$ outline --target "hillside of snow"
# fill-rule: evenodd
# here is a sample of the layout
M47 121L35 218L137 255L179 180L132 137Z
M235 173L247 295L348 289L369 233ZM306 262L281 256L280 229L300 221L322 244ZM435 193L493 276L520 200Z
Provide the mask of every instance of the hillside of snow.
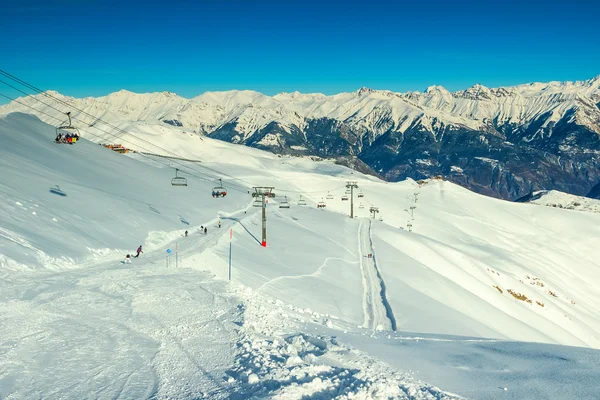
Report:
M276 155L182 132L179 128L150 123L141 125L127 146L155 147L198 162L187 162L133 153L121 155L83 139L73 146L54 144L54 128L29 115L14 113L0 119L0 239L0 397L9 399L48 398L358 398L456 398L455 394L479 399L592 398L600 391L600 290L594 284L600 277L599 251L600 215L503 201L481 196L444 180L385 182L331 163ZM267 204L267 247L260 246L261 208L252 206L251 186L275 186L276 197ZM341 200L347 180L358 181L354 196L356 219L348 218L349 202ZM229 194L217 200L209 195L220 177ZM171 187L175 167L188 179L188 187ZM130 264L122 263L141 243L144 252ZM231 232L232 282L227 282L230 249L229 228ZM373 220L368 211L373 205L380 211ZM326 209L315 208L319 201L326 202ZM287 199L290 209L278 207ZM301 195L308 205L297 205Z
M573 195L556 191L537 191L528 196L527 196L519 200L522 202L526 202L539 205L570 210L584 211L600 213L600 200L594 199L587 197Z

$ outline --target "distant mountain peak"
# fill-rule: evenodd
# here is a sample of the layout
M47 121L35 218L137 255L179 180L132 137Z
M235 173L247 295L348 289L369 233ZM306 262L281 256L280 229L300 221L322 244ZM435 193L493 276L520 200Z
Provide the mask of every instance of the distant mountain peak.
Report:
M432 85L428 87L426 91L427 94L436 94L447 95L451 95L451 94L447 89L440 85Z
M355 93L359 96L368 95L376 92L376 90L366 87L362 87Z

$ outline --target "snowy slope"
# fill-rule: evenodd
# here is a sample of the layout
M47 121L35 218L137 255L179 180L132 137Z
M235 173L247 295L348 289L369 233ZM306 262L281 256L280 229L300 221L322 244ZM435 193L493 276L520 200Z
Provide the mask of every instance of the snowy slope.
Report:
M12 114L0 120L0 166L5 173L0 181L1 324L0 339L0 394L8 398L54 397L80 398L89 392L100 398L227 398L235 394L241 398L351 398L446 398L442 389L476 398L590 398L597 392L600 334L599 291L593 284L600 273L597 244L599 215L493 200L444 181L386 183L333 164L276 155L186 134L174 127L144 124L139 136L199 163L184 163L185 168L203 179L188 175L188 188L170 187L172 160L115 153L84 140L73 146L53 144L54 130L31 116ZM259 246L260 209L253 207L247 189L254 185L275 185L277 197L268 203L267 248ZM348 202L340 199L347 179L356 180L365 197L355 200L358 219L347 218ZM224 200L209 197L217 174L230 192ZM226 284L229 249L228 228L233 228L233 285ZM142 243L145 253L129 267L119 262ZM588 349L499 341L504 339L584 346ZM523 381L524 360L537 360L536 372ZM383 221L367 221L370 205L379 206ZM177 270L173 255L167 269L166 250L178 248ZM315 203L333 193L325 210L316 210ZM277 208L285 194L293 206L289 209ZM509 289L532 300L531 304L507 294ZM197 233L199 225L208 226L208 236ZM297 206L300 194L309 201L307 206ZM415 205L414 221L404 209ZM413 233L403 229L410 220ZM52 379L42 371L55 370Z
M551 207L572 210L593 212L600 213L600 200L590 198L581 196L575 196L570 194L557 191L536 191L520 201Z

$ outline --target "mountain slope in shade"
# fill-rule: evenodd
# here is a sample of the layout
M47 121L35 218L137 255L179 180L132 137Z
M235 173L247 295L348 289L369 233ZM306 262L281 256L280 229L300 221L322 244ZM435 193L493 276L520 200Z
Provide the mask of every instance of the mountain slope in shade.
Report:
M600 199L600 182L595 186L594 186L587 196L592 198L599 199Z
M395 93L390 91L363 88L355 92L328 96L320 94L282 93L271 97L252 91L208 92L192 99L186 99L169 92L143 94L121 91L103 97L78 99L51 94L93 115L125 128L135 130L137 125L160 122L229 142L260 148L281 154L304 155L332 158L392 181L441 175L452 181L481 193L513 200L537 190L553 189L584 196L600 181L600 76L586 81L535 83L511 87L491 88L479 85L452 94L440 86L431 86L424 92ZM19 100L53 115L59 114L38 101L53 102L43 95ZM0 115L13 111L33 112L20 104L12 103L0 108ZM82 124L95 125L90 118L81 116ZM40 118L54 125L57 121L40 114Z

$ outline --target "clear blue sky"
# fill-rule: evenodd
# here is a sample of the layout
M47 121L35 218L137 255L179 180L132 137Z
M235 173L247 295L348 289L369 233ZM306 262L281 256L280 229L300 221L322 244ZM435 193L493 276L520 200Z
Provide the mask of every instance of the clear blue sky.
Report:
M479 83L489 86L509 85L534 81L590 79L600 73L600 1L502 1L498 2L447 0L417 1L366 1L362 3L320 0L232 1L173 0L162 2L151 0L141 2L89 0L60 0L56 1L6 0L0 11L0 68L43 88L74 96L103 95L123 88L138 92L170 90L188 98L210 90L251 89L268 94L289 91L336 93L355 90L363 86L397 91L422 90L433 84L440 84L452 91ZM13 91L0 84L0 93L16 95Z

